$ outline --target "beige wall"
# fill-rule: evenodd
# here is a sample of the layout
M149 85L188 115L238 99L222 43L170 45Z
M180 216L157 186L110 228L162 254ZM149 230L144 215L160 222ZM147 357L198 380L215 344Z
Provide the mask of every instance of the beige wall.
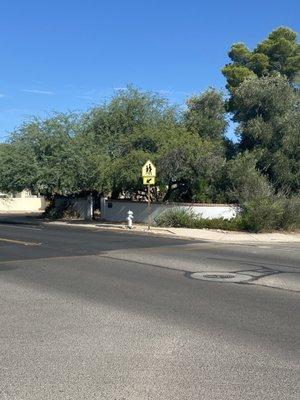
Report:
M40 197L31 197L25 198L19 197L21 198L0 198L0 213L3 212L40 212L44 211L46 204L45 199Z

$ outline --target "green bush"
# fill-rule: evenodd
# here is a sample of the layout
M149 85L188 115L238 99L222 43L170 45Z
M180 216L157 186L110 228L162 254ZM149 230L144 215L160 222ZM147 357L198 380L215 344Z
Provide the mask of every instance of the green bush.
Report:
M282 216L281 227L282 229L287 230L295 230L300 229L300 196L292 196L291 198L287 199L284 203L284 211Z
M241 228L248 231L259 232L268 232L278 230L294 230L300 228L300 197L296 196L288 198L279 195L277 196L272 196L265 198L257 199L254 201L246 202L241 206L242 210L241 215Z
M74 210L72 205L69 201L63 202L59 205L55 205L55 201L52 201L48 207L45 210L44 215L43 213L44 218L52 220L66 219L70 219L79 218L79 214L78 212Z
M231 231L241 230L240 223L240 218L236 218L228 220L228 219L219 218L211 219L206 219L200 218L198 217L195 221L194 228L201 229L217 229Z
M190 209L184 209L179 207L175 207L168 210L156 217L155 221L158 226L171 227L179 227L203 229L217 229L233 231L243 230L251 232L270 232L278 230L293 230L300 229L300 197L296 196L289 198L279 195L275 196L264 197L245 202L240 207L242 212L236 218L228 220L220 218L214 219L204 219L198 216Z
M171 227L180 227L193 228L194 223L197 217L196 216L193 212L194 211L178 207L174 207L166 211L159 215L155 218L155 221L158 226Z
M211 229L234 230L239 230L240 219L236 218L231 220L221 219L223 218L213 219L204 219L198 216L190 209L186 209L178 207L174 207L164 212L155 218L156 226L173 227L179 227L199 229Z
M273 231L279 229L282 221L284 209L282 201L275 200L269 197L267 198L257 199L253 201L246 202L241 206L242 210L241 215L241 228L244 230L254 232L262 232Z

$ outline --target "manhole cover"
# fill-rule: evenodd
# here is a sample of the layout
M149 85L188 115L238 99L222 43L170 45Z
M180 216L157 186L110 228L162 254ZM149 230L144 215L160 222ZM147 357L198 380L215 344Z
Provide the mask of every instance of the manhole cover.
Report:
M238 273L227 273L217 272L213 274L211 274L203 272L198 272L196 273L192 273L190 276L191 278L196 279L209 281L222 282L237 283L241 282L245 282L251 280L252 278L251 276Z

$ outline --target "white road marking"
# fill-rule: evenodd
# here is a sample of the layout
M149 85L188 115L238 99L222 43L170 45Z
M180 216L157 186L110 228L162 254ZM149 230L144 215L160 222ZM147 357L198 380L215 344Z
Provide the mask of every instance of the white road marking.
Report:
M0 237L0 241L11 243L18 244L26 246L37 246L42 244L43 243L34 242L30 242L13 239L3 238Z
M25 226L18 226L11 224L13 225L5 224L0 224L0 228L1 227L11 228L16 229L14 228L19 229L36 230L42 230L42 228L38 228Z

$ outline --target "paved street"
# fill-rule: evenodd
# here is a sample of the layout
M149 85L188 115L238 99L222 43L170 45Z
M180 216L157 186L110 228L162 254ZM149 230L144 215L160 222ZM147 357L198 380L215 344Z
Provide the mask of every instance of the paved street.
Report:
M255 280L258 269L300 274L300 244L237 245L175 239L122 232L102 231L90 229L0 223L0 400L84 399L141 400L183 400L188 399L217 400L281 400L298 398L296 383L299 371L299 358L297 352L299 345L299 293L250 284L238 284L202 281L190 278L192 272L250 272Z

